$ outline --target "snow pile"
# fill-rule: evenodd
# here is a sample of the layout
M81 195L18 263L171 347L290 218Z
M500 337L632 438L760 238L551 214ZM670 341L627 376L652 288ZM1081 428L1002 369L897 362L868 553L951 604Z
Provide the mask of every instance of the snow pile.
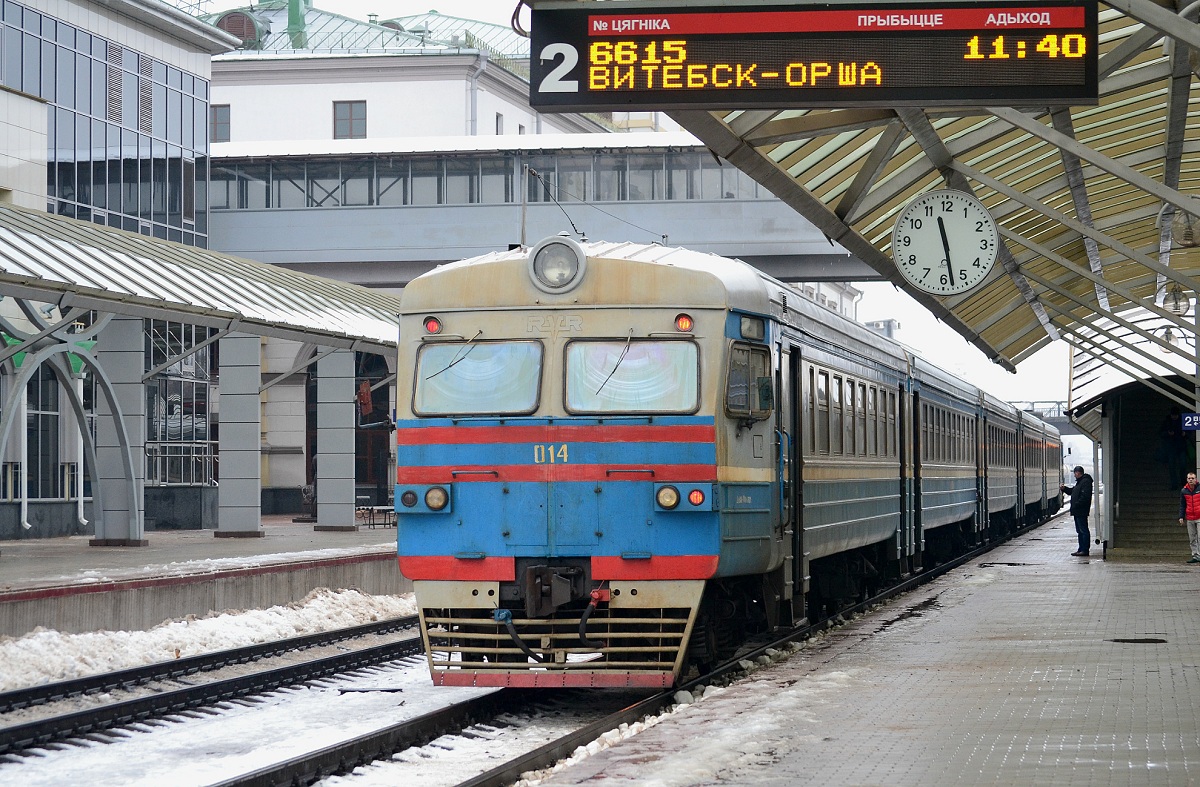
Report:
M0 691L5 691L271 641L416 614L416 605L412 593L395 596L370 596L355 590L333 591L319 587L300 602L258 610L237 610L167 621L147 631L99 631L69 635L40 627L18 638L0 637Z

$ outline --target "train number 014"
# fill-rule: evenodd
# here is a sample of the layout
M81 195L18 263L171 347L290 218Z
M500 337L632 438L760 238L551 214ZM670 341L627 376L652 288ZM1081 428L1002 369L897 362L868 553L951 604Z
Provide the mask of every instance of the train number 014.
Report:
M538 444L534 446L534 463L538 464L549 463L569 463L567 444L558 445L552 444Z

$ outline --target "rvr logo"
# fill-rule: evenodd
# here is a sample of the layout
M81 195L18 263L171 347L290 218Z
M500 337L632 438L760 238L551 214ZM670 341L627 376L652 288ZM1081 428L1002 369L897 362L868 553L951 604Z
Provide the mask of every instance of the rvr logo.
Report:
M564 333L578 333L582 331L582 317L575 315L530 315L527 319L527 333L533 335L544 337L555 337Z

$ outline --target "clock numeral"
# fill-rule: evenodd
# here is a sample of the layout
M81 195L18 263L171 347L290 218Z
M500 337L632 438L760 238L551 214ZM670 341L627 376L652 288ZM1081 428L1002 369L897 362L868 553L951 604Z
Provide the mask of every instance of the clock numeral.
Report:
M980 247L983 251L989 248L989 241L985 239L980 242Z
M925 205L924 207L926 216L931 217L933 216L933 205Z
M949 200L942 200L942 212L949 213L953 211L953 202Z
M976 221L976 232L984 232L985 230L983 221Z
M924 268L924 273L922 277L922 279L927 279L931 271L931 268ZM914 260L915 262L915 257Z
M981 258L977 257L973 262L973 266L977 268L981 268L982 266Z
M902 245L906 247L911 246L911 237L907 235L902 238Z
M922 229L922 219L914 217L910 219L910 225L911 229Z
M948 278L945 274L940 277L940 283L944 286L948 285Z

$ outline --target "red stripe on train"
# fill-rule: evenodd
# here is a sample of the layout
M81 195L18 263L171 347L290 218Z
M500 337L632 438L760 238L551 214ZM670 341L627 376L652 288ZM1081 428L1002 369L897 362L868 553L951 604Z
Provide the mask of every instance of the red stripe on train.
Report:
M645 481L688 483L716 482L716 465L685 464L657 465L652 468L642 465L580 464L544 464L483 466L477 465L417 467L403 466L397 469L397 484L443 484L457 482L499 482L604 481Z
M538 426L466 427L427 427L401 428L397 430L397 445L473 444L502 443L574 442L612 443L617 442L713 442L715 438L715 427L710 425L656 426L600 425L592 426L547 425Z
M630 559L608 556L595 556L591 558L592 578L596 580L666 580L707 579L715 574L718 566L719 556L713 555L685 555L683 556L655 556L645 559Z
M435 685L446 686L549 688L578 687L609 688L635 687L668 688L674 684L674 676L671 672L653 673L606 672L564 672L535 671L515 673L485 673L468 670L437 670L431 674Z
M478 559L467 559L450 556L398 556L399 569L404 576L411 580L482 581L515 581L515 559L511 557L486 557Z

